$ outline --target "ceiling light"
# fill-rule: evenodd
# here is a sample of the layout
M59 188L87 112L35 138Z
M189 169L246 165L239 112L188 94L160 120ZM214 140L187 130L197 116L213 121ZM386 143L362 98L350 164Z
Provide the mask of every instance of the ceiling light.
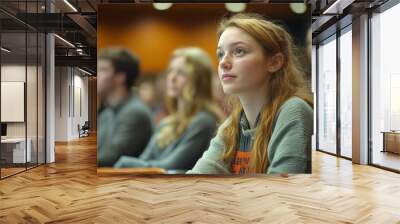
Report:
M339 14L343 12L340 12L354 1L355 0L337 0L325 10L324 11L322 14Z
M63 0L65 4L67 4L73 11L78 12L78 10L67 0Z
M297 14L301 14L305 13L307 9L307 5L303 3L290 3L290 8L293 12Z
M172 3L153 3L153 7L158 10L164 10L169 9L172 5Z
M241 12L245 10L246 8L246 4L244 3L225 3L225 7L228 11L233 12Z
M90 76L92 76L92 73L89 72L85 70L78 67L78 71L79 70L84 73Z
M56 34L53 35L68 45L73 48L75 48L75 45L74 45L65 39L60 36Z
M4 47L1 47L1 49L0 47L1 51L3 51L7 53L10 53L12 51Z

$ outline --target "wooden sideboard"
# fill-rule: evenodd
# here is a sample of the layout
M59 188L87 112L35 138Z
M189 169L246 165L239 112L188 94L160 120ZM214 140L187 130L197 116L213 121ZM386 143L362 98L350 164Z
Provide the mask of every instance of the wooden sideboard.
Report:
M389 132L382 132L383 134L383 152L390 152L398 154L400 154L400 131L395 131L397 132L391 131L387 131Z

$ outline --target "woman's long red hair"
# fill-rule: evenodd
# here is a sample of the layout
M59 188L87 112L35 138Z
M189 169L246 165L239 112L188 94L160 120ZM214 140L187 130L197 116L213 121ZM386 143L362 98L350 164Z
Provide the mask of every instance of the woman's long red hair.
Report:
M257 14L247 14L241 13L221 21L218 31L218 39L228 27L237 27L253 37L262 46L267 57L280 53L284 55L284 62L282 68L273 74L269 74L267 99L266 100L267 104L262 108L258 125L255 134L255 139L252 147L250 161L250 172L254 173L264 173L268 165L268 146L272 133L273 123L279 109L285 101L294 96L299 97L307 102L311 106L313 106L313 100L305 82L304 75L305 74L300 65L296 52L295 46L291 36L282 26L268 20ZM230 100L232 105L231 122L224 130L223 135L224 141L227 147L222 159L228 161L233 158L236 151L240 129L239 123L242 107L237 97Z

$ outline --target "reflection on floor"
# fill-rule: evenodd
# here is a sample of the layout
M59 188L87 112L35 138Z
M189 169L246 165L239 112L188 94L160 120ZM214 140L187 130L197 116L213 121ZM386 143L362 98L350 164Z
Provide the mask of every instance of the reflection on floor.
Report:
M1 177L3 178L11 175L25 170L25 168L1 168Z
M1 178L4 178L11 175L16 174L20 172L25 171L27 168L28 170L30 169L37 166L36 163L28 163L25 168L25 164L18 164L17 166L13 165L2 165L6 167L2 167L0 173L1 171Z
M400 171L400 155L398 154L393 153L389 152L383 152L376 150L378 151L374 151L373 158L373 164L374 164L386 167Z

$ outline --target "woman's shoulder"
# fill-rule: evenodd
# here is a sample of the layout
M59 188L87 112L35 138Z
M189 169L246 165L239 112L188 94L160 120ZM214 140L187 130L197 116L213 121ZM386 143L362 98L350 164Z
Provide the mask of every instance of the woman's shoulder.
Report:
M285 115L283 116L303 115L313 115L313 109L306 101L299 97L295 96L294 96L285 101L282 105L279 110L279 116Z
M313 108L304 100L299 97L291 97L291 98L285 101L280 108L277 115L275 119L275 125L273 126L279 126L293 122L299 123L298 122L308 126L313 124Z
M303 99L297 96L293 96L285 101L281 107L282 109L285 108L296 107L301 108L308 109L312 110L312 107Z

